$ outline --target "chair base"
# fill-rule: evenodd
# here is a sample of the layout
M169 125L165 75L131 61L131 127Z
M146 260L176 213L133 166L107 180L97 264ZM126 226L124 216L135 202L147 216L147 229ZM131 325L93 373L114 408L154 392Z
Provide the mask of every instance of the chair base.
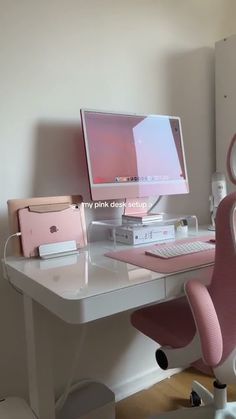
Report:
M181 408L177 410L169 412L162 413L151 417L148 419L199 419L236 419L236 402L227 403L224 409L220 409L216 410L214 404L205 406L188 408Z
M236 419L236 402L227 403L227 386L223 385L218 382L214 381L214 393L209 392L209 391L197 381L193 381L192 385L192 389L196 392L203 404L202 406L186 408L180 408L174 411L167 412L156 415L148 418L151 419L214 419Z

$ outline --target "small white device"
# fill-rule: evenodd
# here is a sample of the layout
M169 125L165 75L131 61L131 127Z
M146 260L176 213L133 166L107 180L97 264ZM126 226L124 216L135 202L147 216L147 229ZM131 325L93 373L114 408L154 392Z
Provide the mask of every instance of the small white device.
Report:
M53 243L40 245L39 248L39 256L44 259L48 259L50 258L57 257L74 254L78 252L75 239L70 241L68 241Z
M152 256L154 256L166 259L184 255L189 254L205 251L214 249L214 244L204 242L200 241L194 241L196 242L191 242L180 244L173 244L166 246L160 247L156 247L145 251L145 254Z
M211 221L211 225L207 228L210 230L215 231L215 220L217 209L219 205L223 198L227 195L226 182L225 176L224 174L219 172L215 172L212 176L212 194L210 197L210 207Z
M148 243L153 242L164 242L168 240L173 240L175 237L175 230L174 225L153 226L149 225L133 225L117 227L115 230L115 237L116 241L123 243L132 245L136 245Z

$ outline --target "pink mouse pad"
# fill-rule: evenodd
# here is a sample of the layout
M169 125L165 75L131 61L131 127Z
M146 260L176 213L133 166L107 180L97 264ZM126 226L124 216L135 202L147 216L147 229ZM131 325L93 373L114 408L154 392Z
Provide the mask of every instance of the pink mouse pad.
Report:
M179 256L167 259L160 258L148 255L145 254L145 251L151 248L158 246L165 246L165 244L158 244L154 245L152 244L151 246L139 247L126 250L117 251L106 253L105 256L124 262L150 270L155 272L171 274L172 273L190 270L202 266L206 266L214 264L215 254L215 248L216 247L212 246L212 250L203 251L201 252L184 255ZM199 237L186 239L178 241L178 243L184 243L188 242L201 241L208 242L213 236L205 236L203 237ZM168 242L167 245L171 245Z

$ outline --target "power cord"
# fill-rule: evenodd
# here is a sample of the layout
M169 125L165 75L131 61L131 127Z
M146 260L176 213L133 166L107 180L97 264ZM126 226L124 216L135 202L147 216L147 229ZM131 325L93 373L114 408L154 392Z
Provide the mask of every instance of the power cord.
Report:
M4 270L4 274L5 280L6 278L8 282L13 288L15 290L19 293L22 294L22 292L13 284L12 283L8 274L6 263L7 263L7 249L9 242L12 238L21 236L21 232L17 232L9 236L6 241L4 245L4 249L3 254L4 265L3 270Z
M75 352L74 358L72 362L68 379L63 393L56 401L55 405L56 413L58 414L62 409L69 395L80 388L84 387L94 382L94 380L88 379L82 379L76 383L72 384L76 369L79 363L79 359L81 352L85 339L87 329L86 324L82 324L82 328L81 332L79 336L78 343Z

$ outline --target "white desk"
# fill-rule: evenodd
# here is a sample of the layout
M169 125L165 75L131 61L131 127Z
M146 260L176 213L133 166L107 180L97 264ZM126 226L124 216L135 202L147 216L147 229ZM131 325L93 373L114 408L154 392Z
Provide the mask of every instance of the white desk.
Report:
M55 419L54 398L54 389L51 371L50 352L48 346L48 336L50 332L43 324L42 319L45 311L42 306L66 322L72 324L78 324L85 323L144 305L179 296L183 291L183 285L186 280L192 277L200 277L205 284L209 281L213 267L207 267L177 274L166 275L154 272L105 257L104 253L109 250L109 244L104 245L99 242L91 246L79 255L74 255L56 259L47 260L16 258L9 258L6 265L8 276L13 284L24 293L24 306L27 348L30 402L31 406L37 415L39 419Z

